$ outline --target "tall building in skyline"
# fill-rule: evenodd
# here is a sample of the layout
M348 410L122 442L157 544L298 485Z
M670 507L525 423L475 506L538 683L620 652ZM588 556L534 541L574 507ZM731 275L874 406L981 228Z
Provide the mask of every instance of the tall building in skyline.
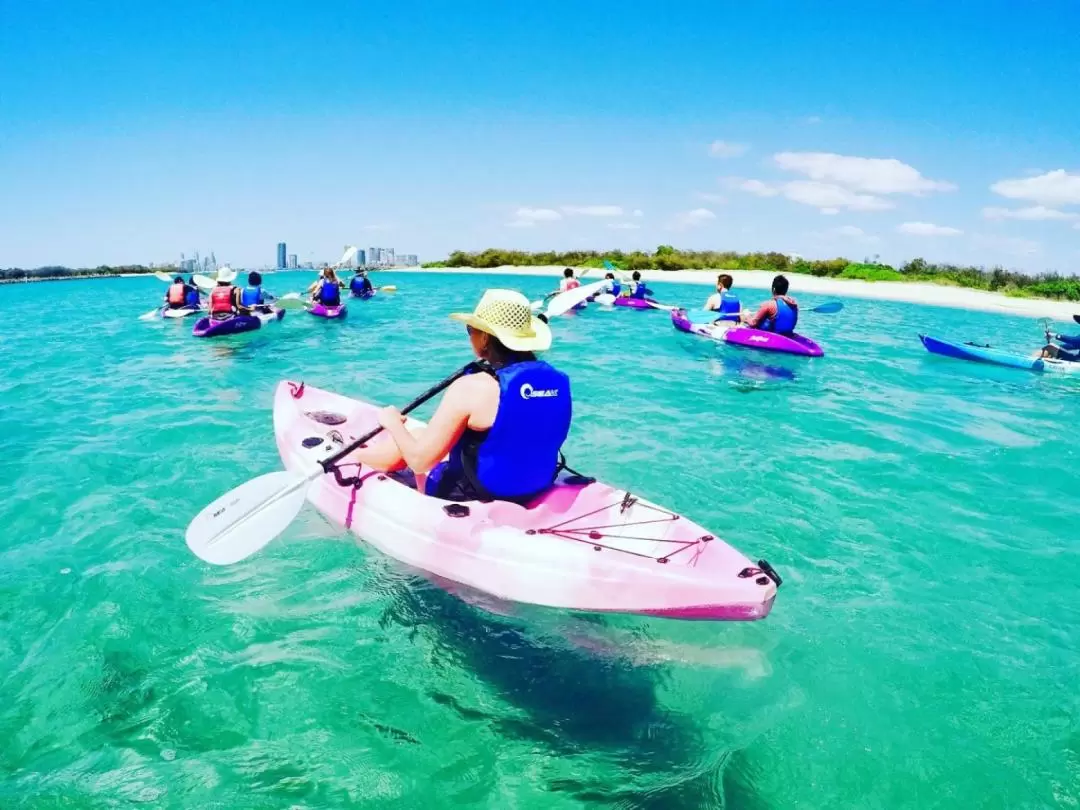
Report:
M363 267L367 266L367 257L366 253L364 249L358 249L356 256L356 267Z
M298 258L297 254L288 254L287 261L287 269L298 269Z
M281 242L277 244L277 262L276 267L279 269L285 269L287 261L286 246L286 242Z
M378 266L380 261L380 249L376 247L369 247L368 251L367 260L369 266Z

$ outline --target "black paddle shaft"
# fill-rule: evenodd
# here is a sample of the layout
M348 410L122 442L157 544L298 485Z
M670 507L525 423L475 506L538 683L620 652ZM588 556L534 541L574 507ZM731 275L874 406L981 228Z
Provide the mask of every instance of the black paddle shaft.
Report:
M429 389L407 405L401 411L402 415L406 415L446 389L454 382L465 375L482 370L482 366L476 362L472 362ZM330 473L345 456L364 445L384 430L383 426L379 426L354 441L335 454L319 462L325 472Z

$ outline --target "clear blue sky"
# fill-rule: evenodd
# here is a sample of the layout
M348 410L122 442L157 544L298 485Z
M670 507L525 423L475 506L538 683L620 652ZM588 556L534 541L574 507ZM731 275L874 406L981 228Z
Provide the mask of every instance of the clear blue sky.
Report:
M693 247L904 259L912 256L1075 272L1080 266L1080 6L1075 0L1038 2L793 3L397 2L67 2L0 0L0 267L165 261L200 248L237 265L270 264L279 239L303 258L333 258L345 243L385 245L435 259L456 248Z

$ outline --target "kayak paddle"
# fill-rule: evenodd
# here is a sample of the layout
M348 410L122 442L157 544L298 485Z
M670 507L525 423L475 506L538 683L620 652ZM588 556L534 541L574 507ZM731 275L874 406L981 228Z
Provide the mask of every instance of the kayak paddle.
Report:
M554 317L563 314L584 301L591 296L603 290L607 284L607 280L602 280L588 285L583 285L555 295L548 305L546 312L548 318Z
M185 537L187 546L198 558L215 565L228 565L245 559L264 547L281 533L298 514L304 503L309 486L322 476L336 471L336 464L384 430L380 425L318 463L318 469L306 476L298 478L294 472L282 471L268 474L252 479L222 495L203 509L189 524ZM406 415L450 386L454 381L478 368L475 362L467 365L426 391L402 409L401 414Z
M824 314L833 314L840 311L844 308L844 303L837 301L832 302L828 302L817 307L807 310L809 313Z
M157 317L161 310L160 306L138 317L139 321L148 321L153 319Z
M157 271L153 274L157 279L163 282L172 284L173 280L173 277L162 271Z
M305 310L309 308L309 303L302 298L300 293L288 293L276 299L273 303L283 309L290 310Z
M1073 319L1078 323L1080 323L1080 315L1073 315Z
M397 285L385 285L378 288L379 292L397 292Z

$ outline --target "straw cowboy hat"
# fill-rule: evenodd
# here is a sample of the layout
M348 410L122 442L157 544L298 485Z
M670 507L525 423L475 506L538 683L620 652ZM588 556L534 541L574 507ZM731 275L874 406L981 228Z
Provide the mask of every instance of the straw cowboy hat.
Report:
M529 300L523 295L515 291L500 289L490 289L485 292L472 314L458 313L450 315L452 319L463 322L473 328L494 336L507 348L515 351L530 352L544 351L550 347L553 335L547 324L532 314Z
M236 271L228 267L218 269L216 276L216 280L219 284L225 282L230 283L235 279L237 274Z

